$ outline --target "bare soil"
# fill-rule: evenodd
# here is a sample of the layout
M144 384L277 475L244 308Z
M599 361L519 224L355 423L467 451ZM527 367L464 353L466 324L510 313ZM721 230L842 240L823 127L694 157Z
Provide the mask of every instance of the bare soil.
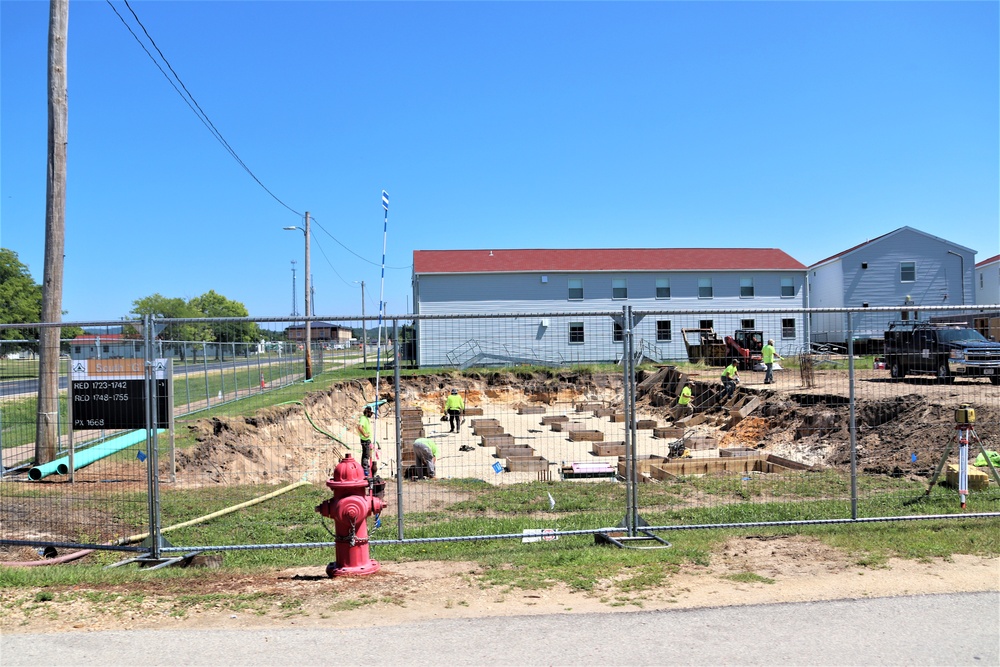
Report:
M359 456L358 439L352 428L363 405L374 400L374 388L370 382L356 381L309 395L301 405L283 405L261 410L255 417L201 419L189 425L199 441L198 447L177 454L177 484L181 486L296 481L307 471L310 481L323 482L348 450ZM960 379L950 385L937 384L927 378L890 382L884 370L860 370L856 372L858 468L860 472L929 479L949 441L955 437L954 409L964 402L977 407L976 433L989 449L1000 449L1000 388L981 380ZM718 407L706 411L710 420L689 429L688 435L715 437L722 448L754 448L812 466L846 468L850 465L849 392L846 370L817 370L811 387L805 387L796 371L777 372L775 385L763 385L763 373L746 372L739 393L763 398L762 405L745 420L730 429L726 412ZM514 419L516 405L537 404L563 407L590 400L621 409L621 375L560 373L550 377L536 373L499 372L467 375L447 374L406 378L398 398L402 406L423 408L428 436L455 445L457 455L458 440L448 440L447 424L436 422L450 387L460 387L468 406L488 406L488 417L505 411L508 433L533 439L539 431L538 418ZM670 425L672 398L654 388L637 396L638 417ZM393 405L396 400L391 383L382 383L379 398L388 401L376 426L376 438L383 442L394 443ZM690 373L692 380L717 385L717 368ZM612 441L625 438L603 419L594 422ZM395 468L392 452L381 451L390 475ZM717 456L713 450L699 455Z
M859 565L846 554L805 536L732 538L707 566L686 565L661 585L639 591L623 592L613 580L602 581L591 591L575 591L559 583L537 591L486 586L479 580L480 565L462 562L421 562L383 563L380 572L364 577L327 578L322 567L307 567L245 575L219 572L217 576L140 584L94 590L84 587L33 589L0 589L0 632L55 632L136 629L294 627L364 627L407 623L433 619L691 608L957 592L990 591L1000 589L1000 560L961 555L945 560L918 561L893 559L878 569ZM192 604L190 596L204 596Z

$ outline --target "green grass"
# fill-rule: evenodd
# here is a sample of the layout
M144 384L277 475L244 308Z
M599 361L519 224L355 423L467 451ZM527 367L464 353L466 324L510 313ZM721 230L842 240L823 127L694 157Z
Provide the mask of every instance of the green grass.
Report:
M531 589L545 588L559 581L577 590L589 590L602 580L616 577L619 590L639 590L657 585L685 564L705 565L723 541L734 535L809 535L845 552L859 565L877 566L889 558L948 558L957 553L1000 556L1000 518L960 520L927 520L892 523L667 531L660 534L673 544L668 550L624 550L596 546L592 535L562 536L556 541L522 544L520 539L450 541L371 545L373 558L391 561L428 560L472 561L479 564L483 584ZM525 528L548 527L571 530L618 525L622 517L623 486L611 484L531 483L498 488L467 480L441 480L441 487L477 492L475 496L431 512L407 514L406 538L425 538L501 534L520 535ZM334 541L314 507L330 495L324 487L309 484L253 507L164 534L177 546L223 545L242 542L237 536L249 535L245 544L325 544ZM643 493L641 516L652 525L689 525L848 517L849 505L845 500L803 498L797 502L723 502L705 507L669 505L677 490ZM169 569L142 574L130 568L100 569L125 557L119 552L99 552L88 558L91 564L52 568L0 569L0 588L82 583L105 585L125 583L138 576L175 578L211 576L206 570ZM265 486L161 491L163 526L170 526L247 500L272 490ZM326 565L331 547L234 551L225 553L225 569L236 571ZM902 490L895 506L879 505L888 515L959 512L957 495L941 488L916 504L907 504L922 487ZM144 493L125 494L108 512L115 523L142 525ZM968 512L996 510L997 494L970 494ZM372 540L395 540L395 518L387 512L381 528L372 531ZM563 513L548 512L548 492L557 496Z

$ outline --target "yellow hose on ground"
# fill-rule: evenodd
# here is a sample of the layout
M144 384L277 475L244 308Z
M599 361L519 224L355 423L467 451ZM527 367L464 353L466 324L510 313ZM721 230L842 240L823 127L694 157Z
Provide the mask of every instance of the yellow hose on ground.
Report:
M234 512L270 499L305 485L310 485L308 481L302 480L264 495L201 517L160 529L162 533L193 525ZM149 536L148 532L118 539L116 543L120 545L141 541Z
M292 484L259 497L201 517L160 529L161 533L197 524L259 503L310 483L304 480ZM85 549L56 558L39 561L13 562L0 562L0 566L14 567L40 565L52 565L59 564L85 556L93 552L93 549ZM122 545L143 540L149 536L148 532L122 538L109 544Z

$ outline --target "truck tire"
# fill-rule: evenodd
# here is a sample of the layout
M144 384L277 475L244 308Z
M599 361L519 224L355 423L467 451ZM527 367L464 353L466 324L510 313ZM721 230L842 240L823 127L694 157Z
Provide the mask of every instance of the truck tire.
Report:
M904 378L906 374L906 370L904 366L898 361L893 361L890 365L890 377L895 380L900 380Z
M1000 385L1000 376L994 375L990 377L990 382L994 385Z
M938 366L936 374L937 381L943 384L951 384L954 382L954 378L950 373L947 362L943 361Z

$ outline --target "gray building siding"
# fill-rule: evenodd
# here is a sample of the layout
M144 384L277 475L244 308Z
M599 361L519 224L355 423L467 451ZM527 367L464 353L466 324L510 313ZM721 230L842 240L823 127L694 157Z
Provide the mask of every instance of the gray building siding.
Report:
M971 304L973 300L974 251L912 229L904 227L823 264L810 268L811 308L838 307L857 308L885 306L899 306L900 313L861 313L851 322L857 337L880 339L889 321L901 319L903 309L911 316L922 308ZM812 338L818 342L846 342L847 323L846 316L817 314L812 318ZM906 275L903 264L912 264L913 276ZM838 301L836 291L842 295Z
M975 269L975 287L976 299L975 303L979 305L995 305L1000 304L1000 260L979 266Z
M648 272L458 274L425 274L414 277L414 309L420 315L470 314L524 314L516 318L433 320L418 320L418 364L429 366L462 364L478 354L550 363L578 363L618 361L623 345L615 341L612 317L534 317L530 313L619 312L627 304L635 310L653 310L666 312L647 316L636 327L637 345L644 346L661 360L687 358L681 328L697 328L704 319L714 319L718 333L729 334L749 318L782 348L792 354L803 346L805 332L801 315L791 315L795 325L783 327L780 315L758 313L759 309L803 308L805 270L780 271ZM731 309L743 312L729 315L677 315L670 310ZM583 299L569 299L569 280L583 281ZM657 321L670 321L670 341L657 340ZM614 279L626 280L627 299L613 298ZM699 298L699 279L711 279L713 298ZM669 281L670 298L656 298L657 279ZM583 324L583 342L570 342L570 324ZM753 296L740 298L741 280L752 280ZM791 280L792 296L782 297L782 279Z

